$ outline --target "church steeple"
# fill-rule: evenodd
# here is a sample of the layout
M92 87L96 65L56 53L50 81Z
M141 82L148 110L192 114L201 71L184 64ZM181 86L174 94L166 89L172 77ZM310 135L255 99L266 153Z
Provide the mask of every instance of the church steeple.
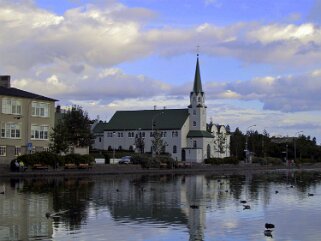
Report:
M193 92L196 93L201 93L203 92L202 89L201 77L200 73L199 62L199 54L197 54L197 60L195 73L194 82Z
M190 115L190 130L206 130L206 112L205 97L205 93L203 92L201 80L199 61L199 54L197 54L196 70L195 71L194 83L193 90L190 94L190 105L188 106Z

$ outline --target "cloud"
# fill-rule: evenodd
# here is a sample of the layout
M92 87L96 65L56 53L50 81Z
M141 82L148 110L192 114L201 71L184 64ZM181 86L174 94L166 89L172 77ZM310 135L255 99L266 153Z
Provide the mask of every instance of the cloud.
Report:
M117 3L113 3L101 9L93 5L71 9L65 12L62 17L28 4L17 5L4 3L0 3L0 30L3 37L0 41L0 50L1 56L6 56L6 58L1 58L0 63L5 66L14 66L17 68L29 69L38 65L49 64L53 63L56 59L62 59L72 62L86 62L87 64L101 66L108 66L133 59L148 53L150 47L140 41L140 28L145 20L154 16L153 12L145 9L135 8L128 8L121 4Z

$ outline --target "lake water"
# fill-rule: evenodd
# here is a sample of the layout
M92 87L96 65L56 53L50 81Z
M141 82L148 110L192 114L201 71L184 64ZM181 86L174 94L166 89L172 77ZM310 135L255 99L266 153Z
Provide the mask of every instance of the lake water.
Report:
M294 240L314 241L321 240L321 173L317 172L273 171L275 172L237 175L132 175L76 177L62 177L43 179L32 178L0 180L0 191L5 188L5 193L0 195L0 240L91 240L134 241L144 240L148 241L171 240L211 240L215 241L234 240L246 241L271 240ZM265 223L272 223L276 226L272 233L272 237L264 236ZM242 200L246 201L251 209L244 209ZM47 211L51 216L47 218Z

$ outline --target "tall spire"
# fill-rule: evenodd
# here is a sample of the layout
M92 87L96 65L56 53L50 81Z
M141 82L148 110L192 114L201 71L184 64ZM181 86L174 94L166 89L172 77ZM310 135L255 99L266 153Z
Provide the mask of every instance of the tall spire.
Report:
M195 73L194 84L193 92L196 93L201 93L203 92L202 89L201 77L200 73L199 64L199 54L197 54L197 60Z

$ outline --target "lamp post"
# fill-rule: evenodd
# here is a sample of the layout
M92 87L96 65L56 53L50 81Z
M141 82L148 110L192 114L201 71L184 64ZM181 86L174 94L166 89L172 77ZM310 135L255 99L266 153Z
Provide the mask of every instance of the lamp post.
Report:
M296 162L296 137L298 134L304 132L302 130L297 132L296 132L293 140L294 142L294 162Z
M113 165L115 162L115 138L114 140L116 132L113 132Z
M247 126L246 137L245 148L246 158L246 162L247 164L249 160L249 156L248 143L248 130L252 127L256 126L257 125L252 125L248 127Z

